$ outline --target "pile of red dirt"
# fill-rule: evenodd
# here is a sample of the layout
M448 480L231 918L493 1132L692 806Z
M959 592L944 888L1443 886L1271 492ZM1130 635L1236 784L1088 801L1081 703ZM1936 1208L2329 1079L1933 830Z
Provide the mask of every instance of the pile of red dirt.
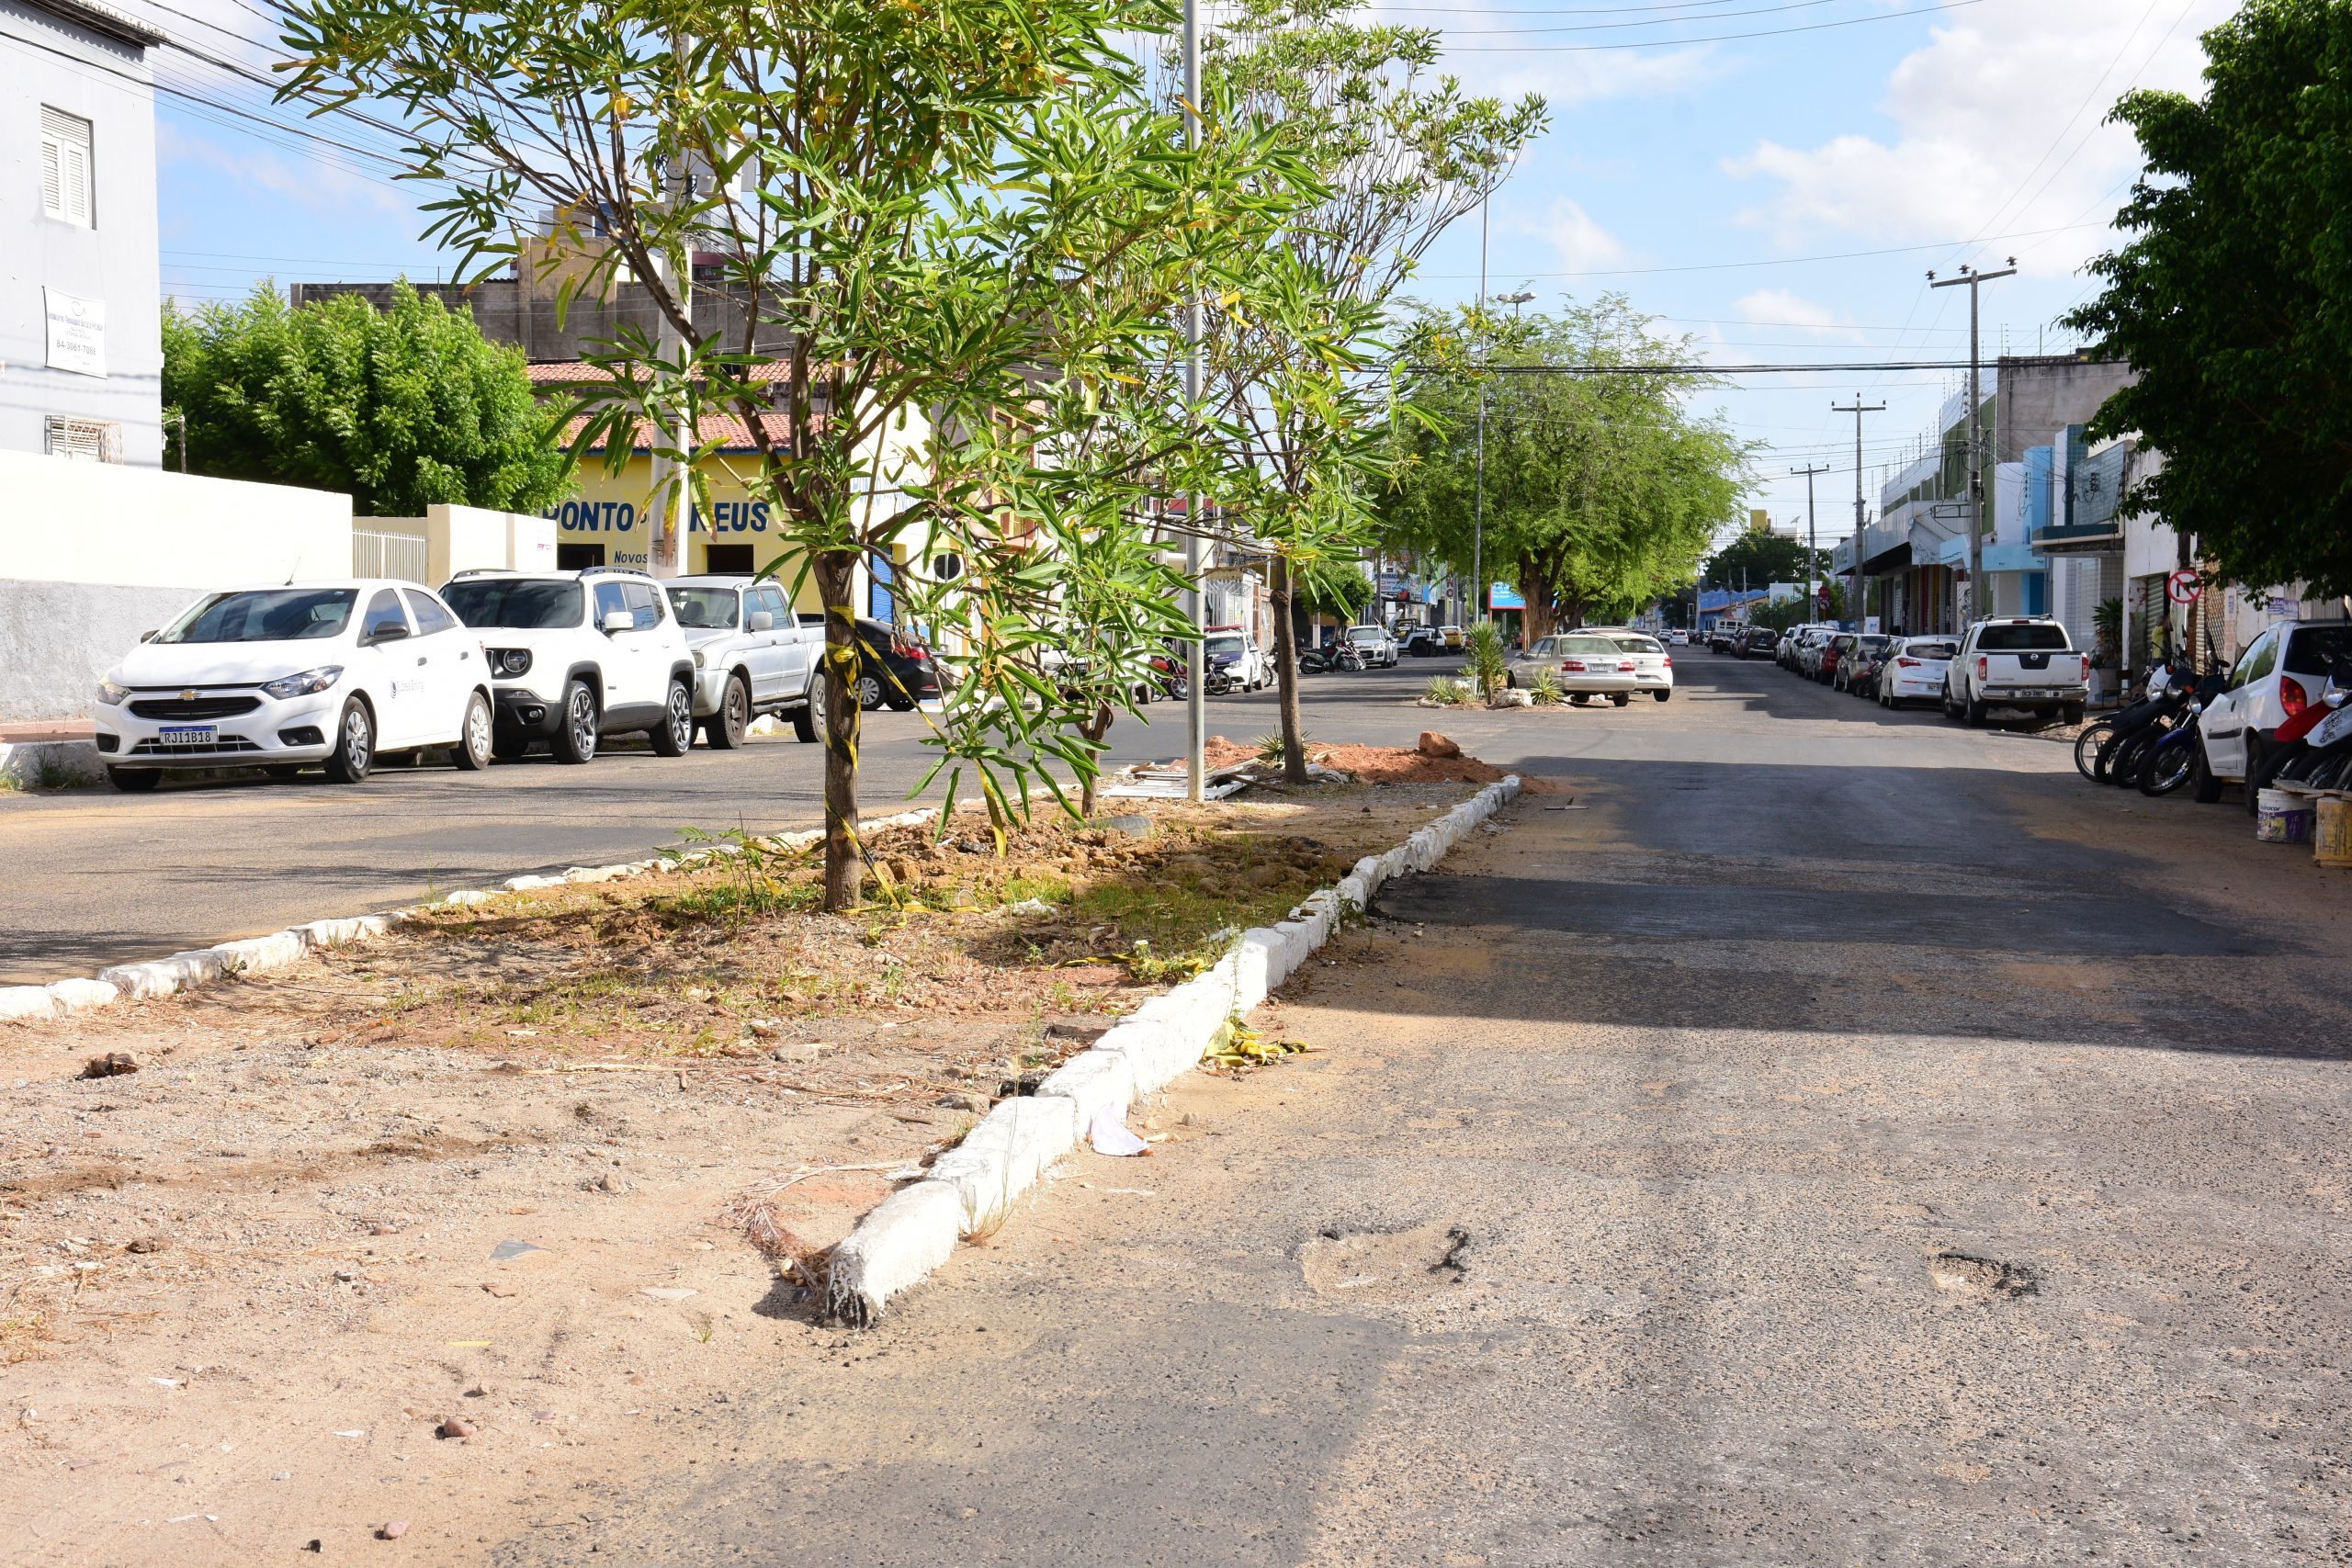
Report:
M1358 781L1373 784L1459 783L1484 784L1500 781L1505 771L1467 755L1446 759L1431 758L1409 748L1344 744L1322 745L1309 742L1309 761L1352 774ZM1209 768L1221 768L1258 759L1257 749L1213 735L1204 741L1204 758Z

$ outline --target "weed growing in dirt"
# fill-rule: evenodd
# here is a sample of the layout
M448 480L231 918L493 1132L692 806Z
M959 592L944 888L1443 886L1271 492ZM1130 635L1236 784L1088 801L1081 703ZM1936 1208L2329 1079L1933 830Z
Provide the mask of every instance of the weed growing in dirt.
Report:
M821 902L821 888L807 882L790 883L785 874L805 854L783 850L772 840L738 828L714 833L694 827L681 829L680 839L695 849L664 851L673 862L682 862L689 854L706 851L699 863L717 863L725 869L726 879L718 885L693 889L672 897L652 899L651 907L663 913L719 919L738 926L747 918L817 908Z
M1463 705L1470 700L1469 691L1461 682L1448 677L1434 677L1428 682L1423 694L1423 700L1434 705L1444 706Z
M1558 705L1563 700L1565 694L1555 674L1547 669L1538 671L1530 682L1529 693L1532 705L1544 706Z

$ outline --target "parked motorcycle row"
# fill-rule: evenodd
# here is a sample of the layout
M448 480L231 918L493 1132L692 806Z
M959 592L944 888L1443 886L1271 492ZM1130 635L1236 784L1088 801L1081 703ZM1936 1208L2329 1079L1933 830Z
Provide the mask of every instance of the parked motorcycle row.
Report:
M2262 671L2248 677L2245 660L2236 671L2198 672L2189 660L2176 657L2153 671L2141 696L2114 714L2086 728L2075 742L2075 763L2086 778L2159 796L2188 785L2199 802L2217 802L2230 784L2241 784L2248 812L2256 811L2264 791L2284 785L2312 791L2352 789L2352 652L2335 653L2317 693L2310 692L2310 671L2302 681L2289 673L2280 683L2289 693L2275 728L2261 728L2256 705L2233 700L2274 671Z

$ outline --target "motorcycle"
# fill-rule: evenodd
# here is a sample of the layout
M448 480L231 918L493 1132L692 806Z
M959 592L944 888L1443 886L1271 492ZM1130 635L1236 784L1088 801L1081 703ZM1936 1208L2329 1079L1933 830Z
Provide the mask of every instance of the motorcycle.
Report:
M2276 731L2283 760L2270 773L2267 783L2292 784L2309 789L2352 789L2352 658L2338 659L2331 670L2328 685L2319 699ZM2259 787L2251 775L2247 784L2250 792Z
M2155 796L2175 791L2205 769L2202 731L2198 720L2206 704L2224 688L2225 677L2217 671L2197 683L2171 728L2160 731L2132 754L2127 764L2120 764L2117 783L2135 783L2143 795ZM2127 765L2132 769L2132 778L2122 776L2121 768Z
M1327 673L1335 668L1335 656L1332 649L1328 649L1307 648L1298 654L1298 668L1302 673Z
M2176 656L2152 671L2144 695L2109 718L2086 728L2076 746L2078 769L2096 782L2131 784L2135 779L2118 776L2119 763L2131 759L2172 724L2188 702L2194 681L2193 668L2185 657Z
M1338 646L1334 657L1335 669L1344 671L1361 671L1366 668L1365 657L1360 649L1350 643L1342 643Z

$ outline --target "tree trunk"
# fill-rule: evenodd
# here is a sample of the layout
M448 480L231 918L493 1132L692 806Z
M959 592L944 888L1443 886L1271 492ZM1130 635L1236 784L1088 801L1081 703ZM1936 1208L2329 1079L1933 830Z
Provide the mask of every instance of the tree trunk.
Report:
M1536 569L1532 558L1523 557L1520 563L1520 589L1524 609L1522 613L1524 646L1532 649L1539 638L1552 634L1554 622L1550 583Z
M854 908L861 896L864 866L856 791L861 707L856 688L860 660L855 640L855 610L850 600L858 556L854 550L820 552L812 571L825 606L825 816L824 908L830 912Z
M1114 720L1115 710L1108 699L1099 700L1094 716L1081 729L1081 734L1088 741L1099 743L1105 738ZM1099 773L1090 773L1084 779L1081 788L1081 817L1091 819L1096 811Z
M1294 577L1290 558L1278 552L1272 558L1270 574L1270 592L1275 626L1274 657L1284 756L1284 779L1286 784L1304 784L1308 781L1301 722L1296 630L1293 614L1295 592Z

